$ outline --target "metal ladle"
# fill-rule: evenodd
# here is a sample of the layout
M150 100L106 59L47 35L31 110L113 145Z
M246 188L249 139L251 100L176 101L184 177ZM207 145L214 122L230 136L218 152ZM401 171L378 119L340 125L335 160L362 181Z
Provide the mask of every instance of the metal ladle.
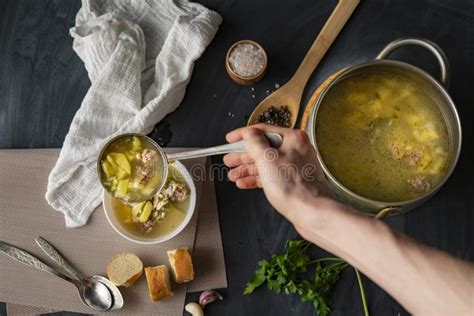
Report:
M240 141L238 142L222 145L201 149L187 151L167 154L166 155L168 161L177 160L182 160L215 155L224 154L235 152L245 152L245 148L244 141ZM280 147L283 141L283 138L280 134L269 132L264 133L272 148L276 148Z
M97 170L100 181L105 190L110 193L106 185L104 184L105 180L103 174L101 163L109 147L117 141L125 137L139 137L146 140L149 144L153 146L157 153L159 153L161 165L160 167L161 171L161 181L156 186L154 190L145 195L140 196L140 199L136 199L132 200L127 197L121 199L127 203L130 202L141 202L151 199L155 194L157 192L162 189L165 184L168 174L168 166L170 161L196 158L235 152L245 152L245 146L243 141L201 149L172 153L165 153L161 147L150 137L137 133L124 133L116 136L110 139L103 147L99 154L97 161ZM283 138L280 134L266 131L265 136L272 148L277 148L281 146L283 142Z
M39 259L27 252L23 250L2 241L0 241L0 251L12 258L19 261L24 264L31 266L35 268L55 275L75 285L79 292L82 301L88 306L97 310L105 311L110 309L113 303L112 296L107 286L93 278L88 278L81 281L72 278L55 269L44 263Z

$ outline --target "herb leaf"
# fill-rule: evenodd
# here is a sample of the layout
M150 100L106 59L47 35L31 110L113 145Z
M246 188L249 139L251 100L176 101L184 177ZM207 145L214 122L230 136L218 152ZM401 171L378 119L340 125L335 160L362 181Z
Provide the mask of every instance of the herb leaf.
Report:
M269 261L263 260L258 263L259 268L254 274L248 282L244 291L245 295L250 294L257 288L266 283L267 288L276 294L283 292L287 294L297 293L300 297L302 301L310 301L314 306L316 312L321 316L328 315L330 311L330 299L332 290L339 279L342 272L348 265L346 262L339 258L332 257L313 260L306 254L306 250L312 244L304 240L289 240L286 245L286 253L279 255L273 255ZM307 271L309 266L314 266L314 278L307 279ZM328 262L324 266L322 262Z
M266 280L266 271L269 266L270 265L268 261L264 260L263 260L258 263L258 264L260 268L256 271L250 280L247 284L247 287L245 288L244 295L251 294L254 290L256 288L262 285Z

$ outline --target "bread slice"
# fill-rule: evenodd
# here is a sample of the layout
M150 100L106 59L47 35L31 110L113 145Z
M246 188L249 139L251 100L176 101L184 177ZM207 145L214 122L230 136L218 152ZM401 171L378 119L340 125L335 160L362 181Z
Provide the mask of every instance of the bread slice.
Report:
M169 260L173 273L174 278L177 283L182 283L192 281L194 278L194 272L193 267L192 260L191 256L187 247L179 248L172 250L167 251L168 256Z
M131 253L121 253L114 256L109 262L107 266L107 276L111 282L118 286L128 287L134 284L139 278L143 272L143 265L141 261L135 254Z
M147 281L150 297L153 302L161 300L165 298L173 295L170 284L169 278L169 274L167 266L163 265L153 267L145 267L145 273Z

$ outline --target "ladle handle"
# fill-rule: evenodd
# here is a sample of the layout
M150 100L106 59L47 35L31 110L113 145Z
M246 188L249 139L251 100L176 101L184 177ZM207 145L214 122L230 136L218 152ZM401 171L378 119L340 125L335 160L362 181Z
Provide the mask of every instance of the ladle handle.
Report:
M168 160L182 160L195 158L216 155L229 153L234 152L244 152L245 150L244 141L240 141L234 143L223 145L202 149L188 151L168 154L167 155ZM265 135L269 142L272 147L276 148L280 147L283 142L283 138L280 134L268 132L266 132Z
M82 275L55 249L53 245L51 245L48 241L43 238L39 236L35 240L37 244L47 255L51 259L60 267L66 272L68 276L79 281L83 279Z
M67 276L49 266L36 257L25 251L2 241L0 241L0 252L2 252L8 256L26 265L31 266L39 270L51 273L63 279L72 283L76 283L78 281L73 280Z

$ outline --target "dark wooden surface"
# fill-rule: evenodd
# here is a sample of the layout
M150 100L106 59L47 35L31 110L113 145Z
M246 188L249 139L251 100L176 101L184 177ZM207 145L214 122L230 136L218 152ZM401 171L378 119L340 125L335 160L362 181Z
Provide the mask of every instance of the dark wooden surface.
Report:
M216 37L197 63L184 100L178 109L157 126L152 135L169 146L203 147L223 143L225 133L245 124L247 115L276 83L282 84L291 76L337 1L215 0L201 0L204 4L220 13L225 18ZM463 148L458 166L449 181L433 199L415 211L387 220L390 225L421 241L467 259L473 260L473 207L474 197L473 138L474 102L473 91L474 63L474 2L470 0L363 0L353 16L309 81L304 96L305 101L323 79L342 67L370 59L391 40L404 36L422 36L437 42L445 51L451 63L452 72L450 93L457 105L463 125ZM68 35L81 1L0 0L0 148L23 148L60 147L73 117L90 85L84 66L71 48L72 38ZM229 285L223 292L225 300L206 307L208 315L313 315L313 309L310 303L302 303L295 297L275 296L264 290L257 290L252 296L242 296L242 290L255 268L257 261L283 249L285 241L296 236L295 229L272 209L260 191L240 191L227 181L217 181L216 186ZM238 86L228 78L223 65L226 51L233 42L245 38L256 40L266 49L269 57L269 70L263 81L254 86L254 92L248 87ZM347 270L333 295L333 315L362 315L362 310L354 272ZM373 315L389 315L406 314L400 306L377 286L366 279L365 284L369 308ZM403 48L392 57L416 64L436 76L438 72L434 58L420 48ZM197 300L197 294L189 294L187 300ZM213 162L221 163L221 157L214 157Z

